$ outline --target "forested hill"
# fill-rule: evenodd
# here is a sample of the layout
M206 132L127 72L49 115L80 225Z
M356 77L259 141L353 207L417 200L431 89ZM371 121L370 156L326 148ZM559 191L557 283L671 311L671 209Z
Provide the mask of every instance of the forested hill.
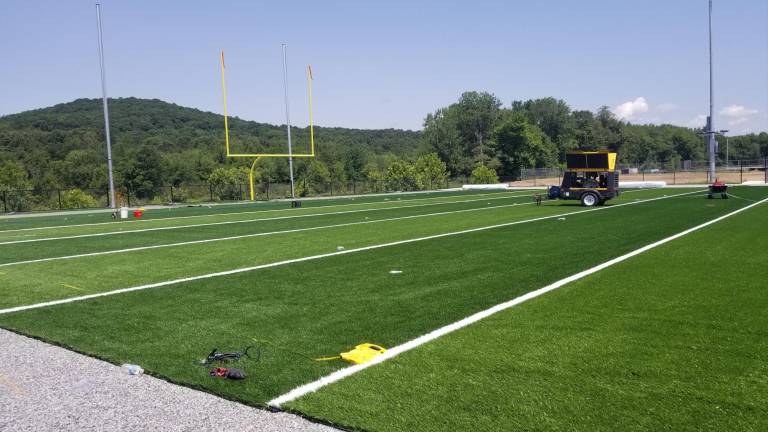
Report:
M155 99L118 98L110 100L109 108L114 160L118 181L129 175L133 182L138 181L132 173L138 160L148 182L172 184L204 182L215 168L222 165L248 166L251 161L243 159L226 159L224 152L224 123L221 115L180 106ZM5 189L24 186L40 189L76 187L81 188L103 188L106 180L103 112L101 99L80 99L51 107L0 117L0 161L5 167L1 171L11 171L4 177L18 177L3 182ZM329 165L339 161L347 163L350 173L357 169L362 174L361 162L393 156L412 158L417 154L421 136L419 132L390 129L378 130L314 127L318 159ZM230 133L233 152L287 152L285 127L230 118ZM295 152L300 153L308 151L308 128L291 128ZM154 165L154 172L145 172ZM20 171L26 171L28 175L24 177Z
M223 116L154 99L120 98L110 100L110 121L114 150L118 153L148 142L162 152L181 152L198 149L219 157L223 156L224 140ZM41 149L48 152L54 160L64 158L72 149L87 150L94 144L101 149L103 138L103 119L101 99L79 99L72 102L6 116L0 118L0 150L3 156L21 158L32 149ZM391 129L379 130L366 130L316 127L315 133L318 143L329 144L328 153L334 155L339 147L357 146L368 152L379 154L391 153L405 156L414 154L420 137L418 132ZM237 150L275 149L286 150L286 137L284 125L280 126L231 118L229 122L233 146L244 145ZM307 148L308 128L292 128L298 153Z

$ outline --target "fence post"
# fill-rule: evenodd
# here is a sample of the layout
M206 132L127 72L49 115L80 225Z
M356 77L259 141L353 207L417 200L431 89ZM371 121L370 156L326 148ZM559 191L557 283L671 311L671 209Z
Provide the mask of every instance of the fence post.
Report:
M170 201L172 205L174 203L173 186L173 185L171 185L169 186L170 196Z
M267 182L266 191L266 195L267 201L269 200L270 184L271 184L268 180Z
M642 181L645 181L645 169L643 168L641 169L642 177Z
M743 182L743 170L742 161L740 160L739 159L740 176L740 184L744 183Z
M673 185L677 184L676 183L676 168L673 168Z
M242 184L238 184L239 190L240 201L244 200L242 187Z
M131 205L130 192L130 188L126 188L126 191L127 203L130 208Z
M60 211L62 208L61 194L61 190L59 189L57 189L58 203L58 207Z
M8 213L7 204L7 191L4 190L3 193L3 200L4 212L7 213Z

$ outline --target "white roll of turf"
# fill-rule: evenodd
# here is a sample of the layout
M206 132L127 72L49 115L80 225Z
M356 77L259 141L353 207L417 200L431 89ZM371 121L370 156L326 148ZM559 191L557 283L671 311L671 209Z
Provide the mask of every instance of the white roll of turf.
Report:
M619 188L622 189L649 188L662 188L667 186L667 183L664 181L635 181L631 182L619 182Z
M478 190L501 189L509 189L509 184L505 183L501 183L497 184L467 184L462 186L462 189L467 190Z

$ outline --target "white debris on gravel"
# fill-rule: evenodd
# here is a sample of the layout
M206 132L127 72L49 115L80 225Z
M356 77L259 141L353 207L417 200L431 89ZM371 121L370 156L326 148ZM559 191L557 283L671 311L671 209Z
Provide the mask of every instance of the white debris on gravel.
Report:
M128 375L120 367L58 347L0 329L0 399L0 431L144 431L148 430L169 431L294 431L331 432L337 429L310 422L300 417L285 413L275 413L250 407L145 375L139 376Z

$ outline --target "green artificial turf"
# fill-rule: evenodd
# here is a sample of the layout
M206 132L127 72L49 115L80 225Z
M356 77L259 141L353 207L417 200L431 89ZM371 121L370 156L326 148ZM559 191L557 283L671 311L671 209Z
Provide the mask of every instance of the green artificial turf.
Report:
M566 217L407 244L181 284L28 311L0 315L0 325L118 363L130 362L142 365L147 371L191 386L202 387L217 394L258 405L298 385L313 380L345 365L340 362L314 362L284 349L297 350L309 356L331 355L366 341L392 346L543 285L723 214L746 204L735 200L706 201L700 196L686 196L578 214ZM261 361L241 364L252 377L244 382L229 382L209 378L206 369L192 363L214 348L243 349L253 338L270 340L263 348ZM291 236L301 247L310 248L319 240L315 237ZM393 235L380 227L382 238ZM392 269L403 270L402 275L389 274ZM100 267L91 273L103 274ZM352 242L359 232L347 238Z
M221 204L200 204L190 205L178 204L172 207L150 209L144 213L141 219L134 219L131 213L129 221L121 222L143 222L155 220L182 217L204 217L210 215L236 215L240 213L248 213L256 211L279 211L289 209L290 201L280 201L252 202ZM54 212L50 214L41 213L26 215L22 213L6 217L0 215L0 239L4 232L22 229L28 230L53 226L62 226L113 222L109 213L101 209L91 211L75 210ZM431 192L342 197L322 199L308 199L302 200L302 208L319 208L353 204L366 204L387 203L393 201L417 201L446 198L477 197L509 193L505 191L471 190ZM525 192L525 190L516 190L512 192Z
M766 285L768 254L768 204L764 204L508 310L378 365L288 404L286 408L352 428L374 431L510 430L585 431L768 431L768 291Z
M408 203L397 202L381 206L368 205L361 207L328 207L312 211L308 209L286 210L265 214L240 213L236 215L227 214L213 215L204 219L165 219L153 220L151 224L112 224L59 229L54 232L38 230L32 233L25 231L15 233L16 237L0 242L0 263L69 255L90 252L96 252L136 247L250 234L325 225L330 225L408 216L431 213L447 212L513 204L531 204L530 196L517 194L465 199L454 198L435 201L423 201ZM91 237L66 238L78 235Z
M319 254L335 252L340 245L348 249L443 233L584 210L571 202L551 202L541 207L534 207L529 201L526 205L392 221L354 225L300 232L156 249L150 249L120 254L102 255L72 259L0 267L0 280L3 284L0 308L52 300L234 269ZM310 223L326 226L340 220L352 222L347 215L336 215L337 219L320 220L316 218L279 220L283 229L301 228ZM82 239L58 240L67 244L79 245L77 252L93 252L105 237L91 237ZM611 204L662 196L663 191L640 191ZM412 215L414 208L388 210L378 216L387 218ZM169 237L179 241L175 230L152 233L160 243L167 243ZM27 248L34 248L38 253L46 251L30 244L10 245L22 250L16 253L21 256ZM450 206L441 206L439 211L466 210L466 202ZM494 201L473 201L474 208L494 207ZM362 213L355 216L360 223L375 213ZM229 236L229 227L218 226L220 236ZM418 209L419 213L435 212L431 207ZM739 205L735 202L723 202L721 206L729 207ZM525 198L511 198L513 203ZM504 199L498 202L511 202Z

